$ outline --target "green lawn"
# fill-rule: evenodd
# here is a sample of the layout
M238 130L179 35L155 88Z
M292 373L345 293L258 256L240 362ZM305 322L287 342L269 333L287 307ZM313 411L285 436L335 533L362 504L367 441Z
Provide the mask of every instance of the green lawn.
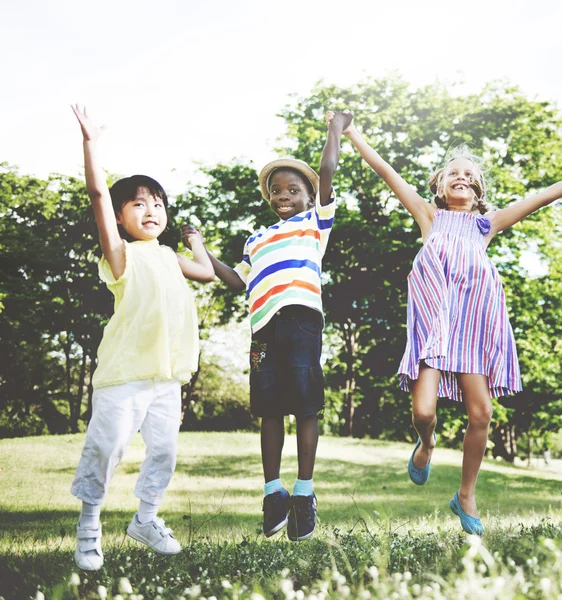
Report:
M279 549L290 558L290 551L301 561L307 552L326 554L326 548L345 547L346 560L375 561L386 570L405 567L415 572L433 551L435 569L447 552L458 552L464 541L457 518L450 513L447 503L459 484L461 452L438 448L433 459L431 480L422 489L409 482L406 467L412 446L399 443L324 437L320 440L314 486L319 502L319 529L313 542L288 544L282 534L265 542L260 534L261 522L262 477L258 435L246 433L181 433L177 469L160 512L185 547L185 553L165 562L127 537L123 532L138 504L132 492L144 451L140 436L133 441L115 475L102 516L106 565L96 581L115 581L132 555L141 563L148 561L156 571L190 563L185 584L197 583L197 574L191 571L205 565L205 552L217 552L222 548L255 548L257 555L269 555ZM79 502L68 492L85 435L67 435L0 441L0 554L3 558L0 574L23 595L38 585L53 594L57 583L65 582L57 597L65 597L66 581L75 569L72 556ZM562 474L556 467L526 468L485 460L478 484L479 506L487 532L484 539L487 546L505 551L511 537L521 536L521 531L539 527L536 539L544 535L545 522L550 525L546 537L560 538ZM296 474L296 443L293 435L286 438L282 475L286 487L290 490ZM239 583L245 579L235 563L224 564L220 576ZM398 536L409 545L398 560L389 543ZM425 546L437 533L443 544L442 552ZM283 561L269 557L268 569L275 563L274 573L282 573ZM415 555L414 538L422 540L419 557ZM358 535L350 543L349 533ZM88 585L79 593L87 594Z

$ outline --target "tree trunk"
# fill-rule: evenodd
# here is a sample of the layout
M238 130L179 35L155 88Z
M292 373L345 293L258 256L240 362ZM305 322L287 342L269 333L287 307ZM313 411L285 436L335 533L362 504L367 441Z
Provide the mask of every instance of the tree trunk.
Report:
M65 364L66 394L65 392L67 403L68 403L70 416L69 425L72 421L73 407L72 383L71 366L71 349L72 343L67 333L66 339L63 345L63 350L65 357ZM75 434L75 430L74 432L71 427L71 432Z
M77 433L79 429L78 425L81 413L81 409L83 397L86 372L86 367L87 355L86 351L82 348L82 358L81 362L79 380L76 393L73 398L73 404L71 408L70 425L71 433Z
M188 411L194 388L196 384L200 374L201 369L199 362L197 370L193 375L190 381L182 387L182 413L181 420L183 424L185 415Z
M84 416L84 420L89 423L92 413L92 407L93 385L92 386L93 376L97 365L96 360L96 351L91 348L88 356L89 360L89 379L87 389L87 408L86 412Z
M347 323L344 325L343 330L346 350L345 355L346 372L345 373L345 381L344 404L342 414L344 420L340 432L342 436L352 436L353 432L353 418L355 409L354 398L356 383L355 358L356 357L357 343L355 328L354 323L348 319Z
M493 431L493 439L494 443L493 456L502 458L510 463L514 462L517 450L516 442L515 429L513 425L504 424L495 427Z

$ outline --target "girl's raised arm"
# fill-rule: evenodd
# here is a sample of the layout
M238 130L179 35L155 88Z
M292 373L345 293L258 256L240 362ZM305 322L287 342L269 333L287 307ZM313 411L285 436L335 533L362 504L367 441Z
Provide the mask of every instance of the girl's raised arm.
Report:
M202 236L198 230L190 225L184 224L182 227L182 237L186 246L192 250L193 256L193 260L179 254L177 256L180 267L184 276L189 279L201 282L207 282L215 280L215 272L210 258L206 250Z
M398 199L414 218L420 227L423 238L429 232L436 208L424 199L365 141L353 123L343 132L347 136L357 149L367 163L386 183L394 193Z
M87 191L91 201L97 225L102 252L111 267L114 276L117 280L123 273L125 268L125 248L117 226L115 214L105 176L97 156L97 140L106 128L105 126L96 126L88 115L86 107L82 109L77 105L72 105L72 109L80 124L83 136L84 160L86 184Z
M550 204L556 200L562 197L562 181L552 185L533 196L522 199L511 204L502 209L492 212L489 216L491 224L491 235L508 228L539 209Z

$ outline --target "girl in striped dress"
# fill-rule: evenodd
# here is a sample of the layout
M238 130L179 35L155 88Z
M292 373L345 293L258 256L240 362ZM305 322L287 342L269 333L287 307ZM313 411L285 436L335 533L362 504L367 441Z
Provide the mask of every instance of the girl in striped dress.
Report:
M475 497L475 486L486 447L492 411L491 398L520 392L522 388L513 332L508 319L504 294L498 271L486 254L486 249L495 234L513 225L538 209L551 203L562 196L562 182L552 185L538 194L513 203L503 209L491 211L487 203L484 176L474 156L461 150L429 179L435 203L428 203L367 143L352 123L344 132L370 166L381 176L419 225L424 245L415 259L408 281L407 347L399 368L401 389L412 392L413 424L419 436L408 465L409 476L417 485L423 485L429 477L431 456L436 442L436 406L438 397L446 397L465 403L468 416L468 425L464 440L461 484L450 503L451 510L458 516L465 531L481 535L484 531L478 512Z

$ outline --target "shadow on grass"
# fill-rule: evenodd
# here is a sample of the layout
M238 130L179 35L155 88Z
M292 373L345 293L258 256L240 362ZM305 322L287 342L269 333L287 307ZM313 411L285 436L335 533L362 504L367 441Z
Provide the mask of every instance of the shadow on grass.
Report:
M319 517L324 526L349 527L360 518L377 520L381 518L407 520L436 514L450 516L448 504L460 481L460 468L442 464L433 468L429 482L423 487L416 486L409 481L404 460L387 460L379 467L370 464L330 459L318 459L315 475L315 490L319 500ZM259 455L249 454L242 456L219 455L178 463L177 474L183 474L188 490L172 489L166 495L177 506L185 507L183 511L163 511L164 518L180 537L192 539L207 537L215 540L239 538L243 535L254 535L262 520L262 487L258 483L254 490L248 490L247 478L262 476ZM481 471L478 484L479 507L483 516L523 516L527 513L544 513L553 508L560 509L562 482L555 479L537 479L523 473L519 474ZM0 504L1 517L0 534L3 544L8 540L58 541L74 534L78 512L70 511L10 511ZM123 532L132 516L130 511L103 510L104 534L118 534ZM290 462L295 469L297 463L293 457L284 463L285 469L282 476L287 487L291 489ZM128 463L126 473L137 473L140 465ZM206 478L199 490L196 478Z

